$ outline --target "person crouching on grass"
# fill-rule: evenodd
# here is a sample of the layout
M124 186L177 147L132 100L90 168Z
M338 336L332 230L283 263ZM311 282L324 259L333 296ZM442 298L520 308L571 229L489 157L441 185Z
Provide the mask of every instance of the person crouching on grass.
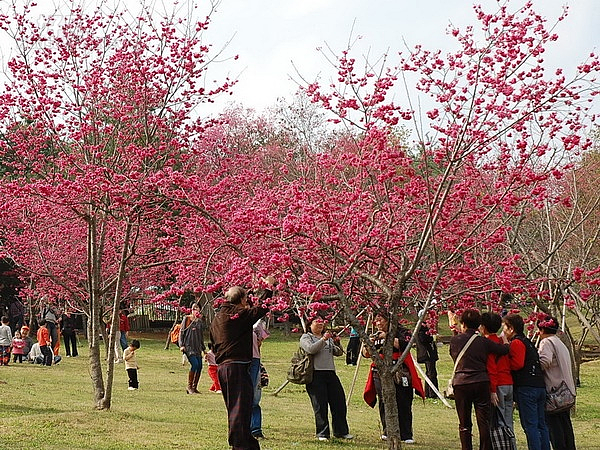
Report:
M134 339L124 351L123 354L123 358L125 362L125 367L129 378L128 383L128 390L137 390L139 386L137 373L138 367L136 358L135 351L140 348L140 342Z

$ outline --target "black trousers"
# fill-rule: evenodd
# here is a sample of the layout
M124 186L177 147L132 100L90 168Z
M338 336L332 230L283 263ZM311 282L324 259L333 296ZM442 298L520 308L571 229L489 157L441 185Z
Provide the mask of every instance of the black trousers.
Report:
M413 435L412 424L413 420L412 411L412 406L414 394L412 386L405 387L396 384L396 400L401 440L406 440L413 439ZM387 425L385 419L385 408L383 400L381 381L379 374L374 371L373 374L373 381L377 394L379 406L379 413L384 435L387 435Z
M459 433L461 442L462 450L472 450L472 408L474 407L480 439L479 450L492 450L490 434L490 415L491 411L490 390L490 386L489 381L462 385L454 385L455 404L459 420Z
M437 389L439 389L438 382L437 374L436 361L427 361L425 363L426 371L426 375L432 382ZM429 385L429 384L425 382L425 393L427 398L437 398L437 395Z
M570 410L555 414L546 414L546 424L548 429L553 450L576 450L574 433L570 416Z
M72 357L78 356L76 333L72 331L63 331L63 337L65 348L66 356L74 356Z
M249 373L250 361L247 363L226 363L218 365L218 377L220 384L228 415L228 426L229 430L228 441L233 450L259 450L260 446L258 440L250 433L252 406L254 394L254 387Z
M133 368L129 369L127 369L128 379L129 377L128 383L129 387L136 388L136 390L139 386L138 378L137 373L137 369Z
M48 346L40 346L40 350L43 356L43 362L42 364L47 366L51 366L53 361L53 353L50 347Z
M329 438L331 434L329 423L328 414L329 409L331 410L332 422L332 429L334 437L342 437L349 433L349 429L347 421L347 410L344 390L338 377L334 371L327 371L315 370L313 376L313 381L305 386L311 402L315 416L316 436Z
M351 365L356 365L358 360L360 345L360 339L357 335L356 337L350 337L346 350L346 364Z

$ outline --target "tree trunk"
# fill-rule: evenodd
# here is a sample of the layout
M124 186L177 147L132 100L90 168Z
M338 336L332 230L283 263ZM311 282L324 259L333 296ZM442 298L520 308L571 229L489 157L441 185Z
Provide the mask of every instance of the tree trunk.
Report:
M101 403L102 409L110 409L111 404L115 362L114 354L116 342L116 335L119 328L119 314L123 281L125 277L125 272L126 264L130 254L130 241L132 226L128 221L126 225L119 269L115 287L115 291L113 299L111 321L111 331L109 337L109 346L108 355L106 388Z
M398 418L398 413L396 399L396 388L391 371L389 367L385 367L385 370L379 370L382 388L383 402L384 403L386 428L388 448L391 450L397 450L402 448L400 434L400 430Z

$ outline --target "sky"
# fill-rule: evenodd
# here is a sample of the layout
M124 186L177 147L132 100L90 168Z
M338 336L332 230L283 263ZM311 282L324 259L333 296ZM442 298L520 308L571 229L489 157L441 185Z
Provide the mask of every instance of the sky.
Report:
M420 43L424 48L448 50L456 42L445 33L450 24L461 27L476 23L471 0L221 0L206 37L216 44L231 39L225 53L240 55L237 61L224 63L228 69L220 68L239 80L231 99L258 110L274 104L278 97L291 97L297 88L298 72L310 82L320 75L325 81L334 73L325 58L317 49L331 48L338 54L346 47L351 36L360 38L356 44L357 56L369 54L375 58L386 52L392 54ZM533 0L535 9L553 24L565 5L569 5L569 17L555 28L561 38L545 56L550 68L574 68L594 50L600 51L600 0ZM477 0L488 10L497 6L496 0ZM524 0L511 0L512 5L522 5Z
M210 66L209 79L223 79L226 75L238 80L232 95L220 98L214 107L217 112L232 101L257 110L272 106L278 98L291 98L297 89L297 82L301 76L310 82L320 75L322 81L328 81L334 72L324 56L317 50L330 48L338 55L346 48L350 39L356 40L354 55L358 58L369 53L371 61L386 53L391 55L419 44L428 49L450 50L456 41L445 33L450 24L463 28L469 24L476 24L472 0L220 0L204 39L218 50L228 43L221 56L222 62ZM556 28L560 39L546 55L549 68L564 67L568 73L592 51L600 49L600 0L532 0L537 10L553 24L566 3L570 8L569 17ZM145 0L160 10L163 3L169 10L174 0ZM490 11L496 8L497 0L474 0ZM142 0L114 0L134 9ZM523 4L525 0L511 0L511 9ZM39 6L48 5L61 0L42 0ZM209 0L196 0L202 5L207 5ZM6 55L4 44L0 40L0 49ZM228 58L238 54L239 59ZM179 0L179 4L185 4L186 0ZM95 0L83 0L91 3Z

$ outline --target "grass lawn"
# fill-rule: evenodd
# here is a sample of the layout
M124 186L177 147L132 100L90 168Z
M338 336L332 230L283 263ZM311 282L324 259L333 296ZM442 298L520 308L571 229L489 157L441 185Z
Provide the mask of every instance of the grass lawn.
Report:
M178 349L163 350L166 334L131 335L142 342L138 354L140 387L139 391L128 391L126 371L121 363L117 366L111 411L97 411L93 409L91 380L89 376L86 341L80 342L80 358L65 358L58 366L43 367L26 363L0 367L0 449L176 449L228 449L226 414L222 397L208 391L210 380L204 369L199 387L201 395L186 395L187 366L182 366ZM275 397L272 393L284 382L290 356L297 346L299 335L284 337L276 330L263 346L263 361L270 375L270 384L262 393L263 429L267 439L261 441L261 449L268 450L353 448L358 449L383 449L387 446L379 440L380 428L377 409L371 409L361 400L368 364L360 366L348 413L350 432L357 436L351 443L334 440L325 443L317 442L314 437L314 419L308 397L303 387L289 384ZM456 412L437 402L415 399L413 406L415 444L406 447L421 450L459 450ZM577 409L573 421L579 450L600 449L600 360L583 364ZM440 384L444 386L452 368L447 347L440 347L439 375ZM338 373L348 394L354 375L355 367L345 366L343 357L336 360ZM515 415L519 449L526 449L525 438Z

